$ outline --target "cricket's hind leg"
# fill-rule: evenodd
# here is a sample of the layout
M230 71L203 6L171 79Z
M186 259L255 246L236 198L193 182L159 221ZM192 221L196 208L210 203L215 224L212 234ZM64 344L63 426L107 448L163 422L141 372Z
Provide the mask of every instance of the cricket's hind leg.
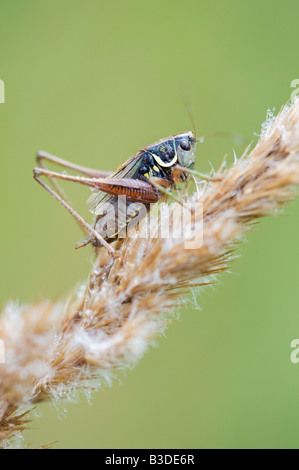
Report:
M91 234L89 235L83 239L79 241L75 244L75 249L78 249L86 246L91 243L94 247L98 247L100 246L98 240L96 240L94 236Z
M71 170L81 173L89 177L94 178L104 178L110 176L112 172L102 171L82 166L68 161L60 158L49 153L41 150L37 152L36 158L39 168L47 171L48 169L45 162L49 163L64 167ZM56 179L52 179L51 183L59 197L61 198L70 206L72 205L68 199L64 191ZM84 235L86 235L86 240L89 238L88 233L89 233L85 226L77 220L82 230ZM87 243L81 245L86 246L89 242Z
M76 243L75 248L76 249L78 249L86 246L91 243L94 248L99 248L103 246L103 243L102 243L92 235L90 235L88 236ZM109 240L105 240L109 243L111 241ZM114 241L113 239L112 241Z
M115 256L115 251L98 232L81 217L73 208L70 204L66 201L41 179L41 176L44 176L48 178L58 178L64 180L79 182L90 185L95 180L93 179L75 177L64 175L40 168L34 168L33 171L34 179L50 194L63 206L67 209L70 214L78 221L80 225L84 227L89 234L88 237L90 236L100 241L101 244L106 247L107 251L113 256ZM81 246L85 246L84 244Z

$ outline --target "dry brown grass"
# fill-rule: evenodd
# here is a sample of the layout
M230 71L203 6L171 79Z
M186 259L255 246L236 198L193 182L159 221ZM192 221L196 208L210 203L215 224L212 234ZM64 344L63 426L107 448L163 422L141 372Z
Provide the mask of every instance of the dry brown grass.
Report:
M185 238L167 239L146 237L126 238L119 247L120 257L111 262L104 250L100 250L85 288L64 303L53 304L49 302L19 307L15 304L9 304L0 319L0 338L5 339L6 363L0 366L0 437L3 446L7 446L11 437L22 430L27 425L28 415L23 412L39 402L68 396L74 390L91 387L107 377L114 370L123 368L133 364L140 358L155 335L166 326L169 316L177 306L178 298L194 284L204 285L210 282L212 276L228 268L233 252L245 233L252 227L252 222L263 216L269 215L292 198L299 183L299 101L291 106L284 108L274 122L269 123L257 145L250 153L246 153L227 170L219 170L215 176L221 176L221 181L211 183L202 182L194 195L184 197L203 204L203 213L183 209L188 225L203 222L204 236L202 245L198 249L185 250ZM179 223L181 206L176 203L169 205L175 225ZM157 213L157 228L163 221Z

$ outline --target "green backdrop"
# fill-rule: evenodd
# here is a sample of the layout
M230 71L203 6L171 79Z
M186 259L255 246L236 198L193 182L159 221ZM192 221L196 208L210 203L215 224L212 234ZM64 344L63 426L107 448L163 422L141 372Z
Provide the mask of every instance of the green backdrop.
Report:
M298 55L298 26L299 4L295 1L200 1L154 0L150 2L87 0L0 0L0 79L5 81L6 103L0 105L1 274L0 297L3 305L9 299L28 301L63 298L79 282L86 279L93 255L89 247L78 251L72 248L81 235L74 221L32 178L35 152L40 148L81 164L102 169L113 169L141 147L170 134L190 129L191 125L182 100L184 93L191 95L198 135L222 131L235 132L244 136L246 145L258 133L268 108L279 107L290 98L292 80L299 78ZM197 301L201 308L196 310L194 300L181 313L180 320L170 326L166 338L158 339L158 347L150 349L134 370L118 375L111 387L105 387L93 396L91 404L82 396L76 404L61 404L58 411L50 404L38 406L30 431L25 432L25 443L34 447L58 440L54 447L155 448L299 447L299 366L290 361L292 339L299 337L298 285L299 273L299 200L289 205L283 217L267 219L250 234L229 274L222 275L216 288L207 288ZM209 170L209 160L215 167L226 153L231 162L233 146L239 156L243 147L237 147L228 139L213 138L198 148L197 170ZM88 190L70 185L68 190L83 214Z

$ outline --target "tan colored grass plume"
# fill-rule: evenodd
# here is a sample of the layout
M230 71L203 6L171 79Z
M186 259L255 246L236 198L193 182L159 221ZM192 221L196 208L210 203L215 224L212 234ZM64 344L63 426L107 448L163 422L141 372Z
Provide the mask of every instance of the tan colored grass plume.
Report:
M185 232L179 236L162 238L158 234L164 220L162 205L159 211L153 212L155 237L146 229L144 221L135 237L124 238L119 245L119 258L111 259L103 249L99 250L90 275L85 285L66 302L56 303L47 302L19 306L16 302L7 305L0 319L0 338L5 346L5 363L0 365L0 439L2 447L9 447L12 439L28 425L29 416L26 412L42 401L63 399L76 390L93 387L110 377L112 372L133 365L142 355L157 333L164 329L170 316L176 308L178 299L195 284L204 286L210 282L212 276L228 268L233 252L245 233L252 227L252 222L263 216L269 215L292 198L299 183L299 100L291 105L286 106L275 119L270 119L263 125L261 137L253 150L246 152L228 169L219 169L212 177L215 181L198 182L197 190L191 195L184 194L181 199L192 204L192 208L175 202L167 205L174 233L183 213ZM199 229L196 248L187 250L188 230L203 226L203 240Z

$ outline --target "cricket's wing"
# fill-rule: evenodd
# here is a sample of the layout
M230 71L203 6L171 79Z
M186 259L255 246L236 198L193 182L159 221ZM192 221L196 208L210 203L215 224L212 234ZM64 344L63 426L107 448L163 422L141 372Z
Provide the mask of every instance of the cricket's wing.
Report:
M111 174L110 178L132 178L138 169L141 163L142 159L141 154L137 153L134 157L132 157L119 167L117 171L112 175ZM102 205L107 203L113 198L115 198L115 196L108 194L104 191L94 190L92 195L89 198L87 202L88 208L91 213L98 215L102 213Z

